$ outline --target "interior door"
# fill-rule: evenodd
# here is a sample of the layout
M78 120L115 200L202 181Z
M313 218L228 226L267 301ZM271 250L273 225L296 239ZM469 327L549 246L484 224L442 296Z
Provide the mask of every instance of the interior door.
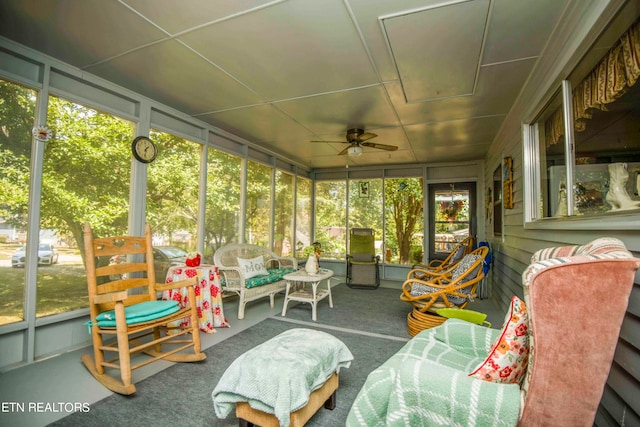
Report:
M444 259L458 242L470 235L476 237L476 182L458 182L456 183L429 184L429 260L438 259Z

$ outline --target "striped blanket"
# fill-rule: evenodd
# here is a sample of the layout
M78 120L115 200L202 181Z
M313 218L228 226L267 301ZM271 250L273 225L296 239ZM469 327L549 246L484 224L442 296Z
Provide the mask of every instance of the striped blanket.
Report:
M386 362L370 374L355 400L347 419L347 427L366 426L516 426L518 419L520 400L520 387L514 384L498 384L468 377L468 373L483 361L500 331L487 328L456 319L450 319L440 326L422 331Z

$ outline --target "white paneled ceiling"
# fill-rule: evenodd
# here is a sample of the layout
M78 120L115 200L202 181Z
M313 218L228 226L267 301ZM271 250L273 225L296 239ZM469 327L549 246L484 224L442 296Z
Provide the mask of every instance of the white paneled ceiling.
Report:
M343 141L348 129L358 128L379 135L369 142L398 146L397 152L365 147L363 155L348 159L350 165L371 165L482 160L547 42L569 0L233 0L1 0L0 5L0 35L37 50L172 107L311 168L344 167L348 156L338 155L347 145L342 143L314 143L310 140Z

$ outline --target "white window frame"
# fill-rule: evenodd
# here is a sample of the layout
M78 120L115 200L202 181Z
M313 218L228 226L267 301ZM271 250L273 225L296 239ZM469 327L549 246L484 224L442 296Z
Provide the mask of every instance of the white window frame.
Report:
M603 214L584 216L577 216L573 215L574 208L573 185L575 158L575 146L573 128L573 112L571 83L565 79L562 83L563 116L564 120L566 173L567 179L567 195L568 217L543 217L540 213L542 193L540 180L541 174L540 167L538 122L526 123L522 125L523 153L524 205L524 229L576 230L619 230L640 229L640 214L637 210L633 212L610 212Z

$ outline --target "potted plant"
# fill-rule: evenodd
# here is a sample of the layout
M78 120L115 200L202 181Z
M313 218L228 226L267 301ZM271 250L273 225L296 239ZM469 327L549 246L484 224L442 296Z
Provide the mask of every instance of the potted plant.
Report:
M314 242L312 245L308 246L303 249L303 255L308 257L307 262L305 266L305 270L310 274L315 274L319 269L319 265L318 261L321 253L321 244L318 242Z

